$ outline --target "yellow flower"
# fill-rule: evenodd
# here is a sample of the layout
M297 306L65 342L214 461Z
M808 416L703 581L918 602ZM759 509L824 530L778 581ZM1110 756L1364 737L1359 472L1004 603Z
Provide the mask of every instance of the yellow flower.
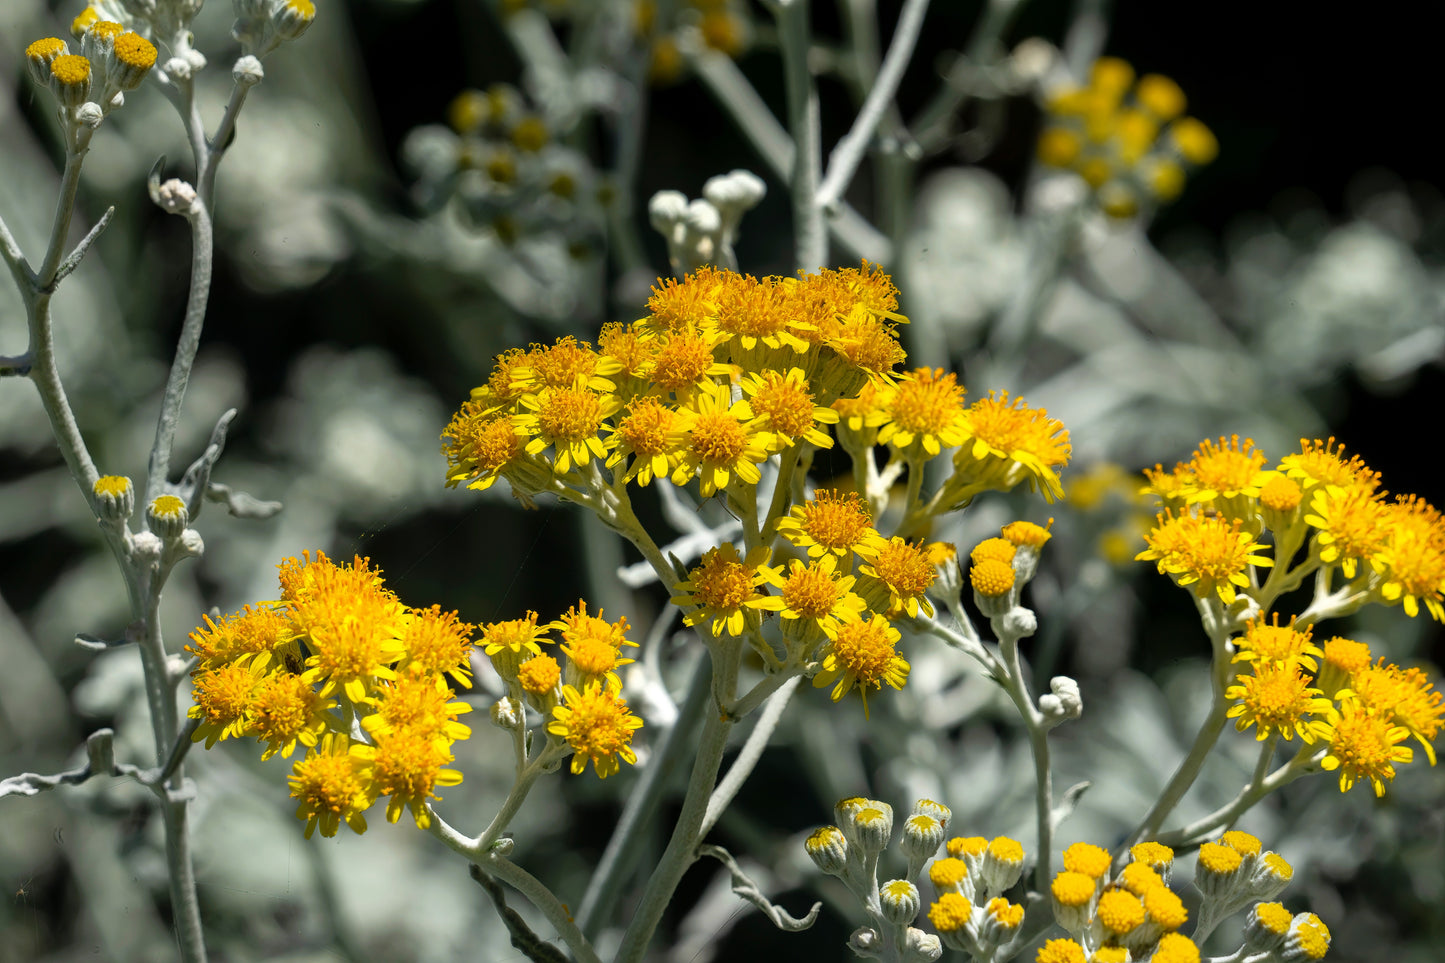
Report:
M972 905L966 897L956 892L948 892L940 895L939 899L930 906L928 917L931 924L943 935L961 931L969 924L972 912Z
M601 394L613 391L616 384L599 374L599 368L604 365L604 359L586 342L579 342L571 335L559 337L551 347L533 346L524 359L510 367L511 380L510 389L514 391L520 389L525 393L536 393L545 388L568 389L582 386Z
M757 425L773 434L775 450L781 451L801 440L820 448L832 448L833 440L818 426L838 423L839 413L831 408L816 406L801 368L789 368L785 375L773 370L749 374L741 383L741 390L750 398L749 406L758 420Z
M440 680L442 676L450 676L458 685L469 688L471 683L470 655L472 650L470 635L477 627L458 620L456 611L443 613L438 604L426 609L411 609L412 616L402 637L407 653L402 665L416 667Z
M924 594L937 578L937 571L920 542L911 543L897 535L885 542L880 540L864 547L859 554L868 561L860 567L860 575L867 577L860 582L860 592L874 609L891 615L902 612L915 619L920 609L931 618L934 611L931 603Z
M327 727L326 710L334 706L334 702L324 699L299 676L283 670L266 677L253 692L251 702L252 730L267 746L262 755L263 762L279 752L285 759L290 757L298 741L308 748L314 746Z
M966 422L963 404L964 390L952 372L946 373L941 369L920 368L900 376L897 385L886 393L881 404L889 419L882 426L877 439L877 443L890 445L910 459L919 461L938 455L944 447L954 447L961 444L966 436Z
M1155 560L1160 573L1170 575L1180 586L1193 586L1193 592L1199 599L1215 593L1226 604L1234 603L1237 587L1248 587L1251 583L1246 571L1249 566L1271 566L1272 560L1253 553L1265 547L1247 532L1241 531L1238 519L1231 524L1220 517L1165 513L1156 517L1156 525L1146 537L1148 548L1136 556L1136 560Z
M882 543L881 537L872 526L872 517L865 503L857 493L830 489L819 489L803 504L792 507L788 516L778 520L775 526L777 534L798 547L806 550L809 556L815 558L829 552L844 560L851 554Z
M250 729L253 695L260 680L251 670L236 664L226 664L213 668L199 668L192 673L194 705L188 710L188 717L203 720L192 736L193 741L205 740L207 749L212 748L217 740L243 736Z
M404 809L410 809L417 828L426 829L432 821L426 800L440 797L434 793L435 788L458 785L463 777L459 771L441 768L454 759L445 744L425 729L407 727L374 733L375 746L354 746L351 753L367 763L362 771L368 797L372 801L388 795L387 821L396 823Z
M683 447L687 441L686 421L672 408L653 396L640 396L630 401L626 414L619 418L608 443L614 448L605 465L612 467L627 458L631 459L623 477L626 483L636 479L645 488L654 477L665 478L677 468Z
M1421 744L1431 765L1436 765L1436 756L1432 741L1440 730L1445 710L1441 693L1434 688L1424 671L1418 668L1402 669L1381 659L1376 665L1364 665L1351 673L1349 689L1354 698L1374 713L1405 729Z
M678 466L670 477L674 485L682 486L697 474L701 497L708 498L731 485L735 476L740 484L754 485L762 478L758 465L768 457L773 436L755 426L750 407L745 401L732 402L730 387L709 382L693 395L683 410L688 420L689 436Z
M649 316L643 323L653 330L699 329L712 325L719 310L715 298L722 287L722 274L711 268L704 268L680 280L669 279L654 286L648 301Z
M1371 783L1377 796L1384 795L1386 781L1392 781L1395 775L1394 764L1411 762L1414 754L1409 747L1398 745L1410 736L1409 730L1372 711L1364 705L1348 698L1340 708L1330 714L1328 751L1321 764L1326 771L1339 771L1340 792L1347 792L1357 780L1366 779Z
M1317 671L1318 667L1315 657L1323 654L1322 650L1311 641L1312 629L1309 625L1297 630L1293 616L1288 625L1283 627L1278 625L1278 613L1274 613L1273 625L1261 620L1248 620L1245 635L1235 641L1237 651L1232 661L1262 663L1280 665L1296 663L1312 671Z
M189 634L190 642L184 648L199 659L202 668L212 668L229 663L248 665L254 660L263 671L272 660L271 654L295 638L299 632L283 611L267 606L254 610L247 606L244 611L223 617L218 623L203 615L205 626Z
M1370 667L1372 655L1367 644L1341 637L1335 637L1325 642L1322 648L1323 665L1315 683L1326 697L1333 698L1339 690L1350 686L1355 675Z
M1315 537L1319 558L1328 566L1338 565L1347 578L1354 579L1359 561L1372 561L1385 549L1390 533L1388 508L1382 499L1369 485L1357 485L1347 488L1326 485L1315 492L1304 521L1319 530Z
M855 396L833 400L831 406L840 416L836 431L844 449L850 451L867 451L877 443L878 428L889 420L890 416L883 406L887 395L876 382L868 381L858 389Z
M855 610L844 609L826 630L830 639L821 654L821 671L813 678L813 686L821 688L834 683L831 700L837 702L856 686L862 700L866 717L868 713L867 696L870 688L881 689L885 683L895 689L901 689L909 675L909 663L896 654L896 646L902 635L881 616L874 613L866 623Z
M837 576L837 558L830 553L810 562L792 560L787 576L774 569L762 569L767 581L780 589L779 595L767 597L760 607L781 612L785 634L790 634L806 642L816 641L827 634L845 612L861 613L865 606L864 600L852 592L855 576Z
M446 456L448 467L446 478L446 487L454 487L464 481L470 489L485 490L515 465L523 453L524 435L519 434L510 415L496 413L482 402L468 401L463 404L443 433L442 453Z
M367 702L377 680L393 680L396 676L391 666L406 652L402 638L411 617L406 607L384 587L379 573L370 570L366 560L357 557L350 566L338 567L321 553L304 567L291 558L282 565L283 598L289 603L289 611L310 653L303 676L308 683L322 682L321 695L325 697L340 688L354 705Z
M292 774L288 779L292 797L299 800L296 817L307 821L304 837L309 839L319 825L323 837L335 837L342 820L357 834L364 833L367 827L364 812L375 800L367 796L367 784L362 772L368 761L357 750L370 747L353 746L345 734L331 733L321 739L319 745L294 765Z
M363 728L374 736L405 730L446 744L470 737L471 728L455 720L458 715L472 711L471 705L453 700L454 692L436 677L417 670L400 674L395 683L380 688L375 712L362 718Z
M1004 491L1026 479L1050 501L1063 496L1057 470L1068 463L1071 453L1069 434L1060 421L1048 417L1046 409L1029 409L1020 398L1010 402L1007 391L977 401L968 409L965 425L966 439L954 457L956 469L961 473L977 476L979 481Z
M1278 469L1299 484L1307 495L1324 486L1333 486L1337 488L1361 488L1372 492L1378 487L1379 475L1368 468L1358 455L1345 459L1343 445L1331 437L1326 441L1301 439L1301 452L1282 457Z
M625 637L629 625L625 616L613 622L606 621L600 608L595 616L588 614L586 600L579 600L578 604L572 607L558 620L546 627L560 631L563 652L569 657L568 684L584 689L594 683L602 683L620 691L622 683L614 670L635 660L621 657L622 646L637 646Z
M1035 959L1037 963L1085 963L1086 959L1083 948L1072 939L1050 939L1038 952Z
M621 769L619 759L634 764L636 756L630 745L634 733L644 722L632 714L625 701L604 687L594 684L580 692L570 685L563 688L563 705L553 708L553 719L546 727L549 733L566 741L575 750L570 770L575 774L581 773L590 760L599 778L605 778Z
M670 602L681 607L697 606L696 610L686 615L684 620L690 627L711 620L711 633L715 638L725 633L732 637L741 636L750 623L755 626L759 623L759 612L768 607L767 596L755 590L768 580L769 570L765 566L770 553L766 546L756 546L745 559L740 559L734 544L730 542L705 552L698 565L691 570L688 577L676 586L677 593Z
M1327 718L1333 707L1332 702L1311 686L1294 661L1284 662L1263 661L1256 663L1254 674L1236 676L1236 684L1227 688L1225 693L1226 699L1239 700L1227 711L1227 717L1236 719L1236 729L1243 731L1252 725L1256 727L1256 738L1262 741L1275 732L1290 741L1297 732L1305 743L1313 743L1316 739L1327 735L1327 725L1322 720ZM1319 718L1312 722L1311 716Z
M688 400L698 391L712 386L711 377L728 377L732 370L728 365L714 360L714 350L717 344L716 336L703 329L681 328L665 331L650 343L653 351L650 379L654 390L665 395L669 392L680 401Z
M1062 852L1064 871L1083 874L1092 881L1096 881L1105 875L1110 868L1111 858L1108 852L1100 847L1086 842L1075 842Z
M1385 517L1388 533L1385 543L1369 559L1372 567L1384 578L1377 591L1386 603L1402 602L1407 615L1416 617L1421 599L1435 621L1445 621L1445 608L1442 604L1442 591L1445 587L1445 525L1439 511L1423 500L1413 495L1399 498L1386 509Z
M1227 439L1221 436L1217 444L1206 439L1193 454L1191 461L1182 467L1189 473L1191 483L1186 492L1186 499L1190 504L1224 502L1216 506L1227 515L1238 515L1226 508L1241 508L1243 499L1258 497L1261 486L1266 480L1264 469L1266 458L1263 452L1255 448L1253 439L1245 439L1242 444L1237 434Z
M580 469L590 463L593 457L605 459L607 452L599 433L604 422L621 407L616 397L597 393L579 374L570 387L545 386L537 392L524 394L520 400L522 412L512 416L512 422L518 431L530 437L524 449L529 455L538 455L549 447L553 447L553 469L556 474L566 474L574 465Z
M509 682L516 678L519 665L542 652L539 643L552 641L545 637L551 625L537 627L538 613L529 610L524 618L496 623L489 623L483 626L480 641L484 654L491 658L493 666L501 677Z

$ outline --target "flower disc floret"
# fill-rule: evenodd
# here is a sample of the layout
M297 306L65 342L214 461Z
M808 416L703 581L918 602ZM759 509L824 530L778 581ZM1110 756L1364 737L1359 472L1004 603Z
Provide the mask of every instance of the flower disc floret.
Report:
M1038 952L1035 958L1035 963L1086 963L1086 957L1083 949L1078 943L1071 939L1050 939Z
M1050 891L1053 899L1065 907L1086 907L1094 897L1097 887L1095 878L1077 871L1066 870L1057 874L1051 884Z
M1069 872L1081 873L1093 880L1097 880L1108 872L1111 861L1109 853L1101 847L1085 842L1076 842L1063 850L1063 868Z
M988 598L1001 598L1012 590L1015 580L1015 574L1011 565L994 558L986 558L974 563L970 569L970 582L976 592Z
M941 933L955 933L964 929L970 921L972 914L972 905L966 897L956 892L947 892L940 895L937 901L930 906L928 915L930 923Z
M1096 910L1096 920L1110 933L1118 935L1127 934L1145 921L1145 910L1141 900L1133 894L1121 889L1109 889L1101 895Z

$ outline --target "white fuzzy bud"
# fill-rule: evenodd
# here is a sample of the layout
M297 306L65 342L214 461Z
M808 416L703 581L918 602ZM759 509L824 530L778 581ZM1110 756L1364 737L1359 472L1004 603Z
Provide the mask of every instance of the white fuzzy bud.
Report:
M490 710L491 722L498 727L507 730L512 730L520 727L525 719L525 710L521 703L508 697L503 697L493 704Z
M232 74L233 82L237 85L244 88L250 88L261 82L264 76L264 71L260 61L257 57L248 54L239 58L233 66Z
M1077 682L1068 676L1055 676L1050 683L1051 692L1040 697L1039 708L1050 725L1054 726L1068 720L1080 718L1082 711L1082 700Z
M654 229L666 236L670 236L673 227L686 216L688 203L686 197L680 192L672 190L663 190L655 193L648 204L649 222Z
M179 179L172 178L158 185L152 192L152 200L167 213L185 215L191 213L197 201L196 190L188 183Z
M932 963L941 957L943 948L939 937L910 926L905 933L903 952L903 963Z
M179 81L188 80L193 74L191 65L186 59L179 56L168 58L162 68L165 74L173 80Z
M75 116L77 123L93 130L99 126L104 117L104 112L98 103L88 101L77 107Z
M854 931L847 943L849 949L857 956L870 959L881 959L880 941L879 934L871 928L864 926Z
M899 926L905 926L913 921L917 916L921 903L918 888L911 882L900 878L883 883L879 890L879 898L882 915L889 922Z
M1037 619L1033 610L1020 606L1016 606L1008 611L1003 617L1002 622L1003 631L1015 638L1023 638L1032 636L1037 629Z

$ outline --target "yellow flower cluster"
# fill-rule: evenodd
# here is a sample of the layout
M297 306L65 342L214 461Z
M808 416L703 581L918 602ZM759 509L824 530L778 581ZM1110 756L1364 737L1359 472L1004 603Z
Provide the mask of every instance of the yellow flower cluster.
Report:
M750 47L755 32L748 5L737 0L635 0L633 23L637 38L648 45L648 77L655 84L669 84L680 80L686 72L686 62L681 45L687 42L683 35L690 31L703 47L736 59Z
M604 778L620 770L620 760L635 764L636 756L630 744L634 732L643 725L620 696L622 684L616 670L635 661L623 656L623 647L637 645L625 637L629 626L625 617L612 622L587 612L587 603L581 600L556 621L538 626L538 613L528 612L524 618L483 625L479 643L508 688L510 701L530 706L548 720L547 733L572 747L572 773L581 773L590 760L598 776ZM554 642L546 634L555 630L560 634L560 650L567 658L565 670L554 656L542 652L542 645Z
M1045 164L1074 171L1093 189L1102 209L1112 217L1132 218L1146 203L1168 203L1182 192L1187 170L1207 164L1218 154L1218 143L1207 127L1195 118L1184 116L1186 97L1174 80L1152 73L1135 80L1133 68L1123 60L1104 56L1092 64L1089 85L1056 91L1047 101L1045 125L1037 144L1038 158Z
M1445 522L1437 510L1412 494L1387 501L1376 472L1331 440L1302 441L1300 451L1283 457L1273 470L1251 440L1236 437L1203 442L1190 461L1146 472L1149 491L1167 504L1140 555L1203 599L1214 595L1228 604L1244 593L1263 610L1232 643L1234 663L1248 666L1226 691L1238 729L1254 727L1260 740L1273 736L1327 745L1323 767L1339 771L1341 791L1367 779L1379 795L1395 774L1394 764L1412 761L1412 749L1400 744L1413 735L1434 765L1433 741L1445 712L1442 697L1422 670L1374 661L1365 644L1338 637L1315 644L1312 623L1320 618L1348 614L1368 602L1402 606L1412 618L1424 607L1437 621L1445 617ZM1302 622L1280 626L1277 612L1269 623L1264 616L1277 598L1312 573L1318 582L1316 605ZM1273 541L1274 559L1260 555L1266 531ZM1269 579L1261 585L1257 568L1273 566ZM1335 575L1345 584L1329 592Z
M524 502L544 491L594 506L597 500L626 504L629 483L643 488L660 479L681 487L696 481L701 498L723 495L753 526L744 547L726 543L707 552L674 588L689 625L708 625L712 639L744 637L770 666L815 671L814 684L832 687L835 702L854 689L864 695L883 686L902 687L910 666L895 652L900 633L889 620L934 613L925 593L937 576L936 560L952 560L898 533L886 538L873 525L873 507L861 491L878 482L874 445L887 446L892 478L907 470L912 491L897 532L923 532L935 515L960 507L980 493L1029 483L1051 500L1062 493L1057 473L1071 455L1069 436L1059 421L1000 392L967 405L955 376L933 368L897 373L906 356L898 340L898 292L885 272L864 265L790 278L760 279L709 267L654 287L647 316L633 323L604 325L596 346L569 337L500 355L487 383L475 389L443 433L448 485L485 490L502 477ZM763 463L774 456L788 474L814 449L833 447L829 426L854 462L855 492L826 488L793 505L794 486L781 478L767 516L759 520L756 493ZM952 448L953 473L927 501L919 497L924 463ZM760 634L762 619L777 612L787 650L784 664ZM794 547L770 565L778 539Z
M936 897L928 910L928 917L944 946L970 953L979 958L990 958L996 948L1009 942L1020 930L1025 914L1024 906L1011 903L1001 895L1018 881L1022 874L1025 853L1020 843L1008 837L1000 836L989 840L982 837L953 837L945 843L946 856L934 860L927 869Z
M450 746L471 733L456 717L471 707L456 700L448 679L459 686L470 686L471 626L436 606L422 610L404 605L363 557L339 566L321 552L285 560L280 567L281 599L206 624L192 633L187 648L199 662L192 674L194 703L188 715L200 722L192 738L211 748L219 740L253 735L267 746L261 758L290 757L299 742L307 750L288 779L309 839L318 826L324 836L334 836L343 820L358 834L366 829L365 811L383 796L390 797L386 818L394 823L408 807L418 827L430 825L427 803L436 788L460 783L462 774L442 767L453 760Z
M513 349L500 356L487 384L476 389L443 433L448 485L484 489L505 476L520 497L554 488L549 477L597 470L598 462L613 470L613 486L665 477L680 486L696 478L703 498L725 489L746 491L759 480L762 461L800 445L832 447L825 426L835 425L843 446L860 460L882 443L908 464L917 464L955 445L955 473L930 507L935 512L955 508L984 489L1008 489L1026 480L1051 499L1062 493L1057 473L1072 452L1067 433L1058 421L1003 394L965 405L954 375L926 369L899 374L893 369L907 358L897 338L897 291L888 275L865 264L861 269L828 270L795 278L756 278L710 268L655 286L646 317L631 324L607 324L595 346L565 336L552 345Z

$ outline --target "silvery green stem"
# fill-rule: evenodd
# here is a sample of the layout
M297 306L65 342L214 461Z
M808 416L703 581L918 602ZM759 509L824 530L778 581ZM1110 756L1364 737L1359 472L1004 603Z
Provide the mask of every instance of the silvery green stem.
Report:
M1220 601L1212 595L1195 601L1210 637L1213 651L1211 675L1212 696L1210 710L1202 723L1190 752L1180 764L1154 804L1134 832L1125 841L1115 859L1116 865L1130 847L1155 835L1178 803L1192 786L1224 727L1227 720L1228 701L1225 695L1226 683L1230 665L1230 655L1224 648L1228 633Z
M703 835L704 820L733 723L731 717L717 712L707 712L697 748L693 769L680 814L666 849L648 881L633 918L625 931L614 963L640 963L664 911L672 899L683 875L697 858L696 848ZM740 650L735 647L712 647L713 695L729 703L735 694Z
M1011 632L999 631L1001 660L1007 671L1002 681L1005 690L1015 705L1025 726L1035 767L1036 795L1037 857L1033 887L1040 892L1047 892L1052 876L1051 868L1053 825L1052 781L1049 749L1044 718L1032 700L1025 683L1018 643L1020 638ZM996 629L1003 629L1003 619L994 621Z
M621 816L590 880L576 917L577 924L585 934L595 936L601 921L610 914L620 893L622 879L631 871L642 851L637 836L650 830L649 824L666 789L672 774L691 749L691 739L709 703L711 670L706 657L699 657L694 664L687 692L676 720L642 772L640 780L629 794Z
M474 851L474 841L460 833L433 811L427 832L489 874L500 879L525 896L546 918L580 963L601 963L595 951L574 921L566 906L538 879L498 853Z
M708 833L740 790L759 760L791 699L802 679L802 675L794 675L781 684L767 699L762 712L725 776L718 784L710 797L699 835Z
M808 0L774 0L773 11L779 32L789 126L794 147L792 168L789 178L793 207L795 247L795 267L810 272L826 265L828 258L827 234L824 226L822 208L816 203L821 165L821 136L818 92L808 65L808 56L811 40Z
M1233 823L1258 801L1270 793L1313 771L1316 767L1315 750L1310 746L1302 746L1296 756L1265 777L1252 780L1231 802L1212 813L1180 829L1160 836L1160 841L1176 848L1191 848L1198 845L1215 831Z
M818 189L815 202L820 208L827 208L842 196L860 163L873 134L894 96L917 41L929 0L905 0L886 55L867 97L848 132L838 143L830 156L826 175Z
M789 180L793 168L794 146L790 137L734 62L719 50L683 48L684 54L695 73L713 95L718 104L725 110L777 177ZM827 229L853 254L875 262L886 263L892 261L893 247L891 241L844 201L840 201L832 214L825 219Z

